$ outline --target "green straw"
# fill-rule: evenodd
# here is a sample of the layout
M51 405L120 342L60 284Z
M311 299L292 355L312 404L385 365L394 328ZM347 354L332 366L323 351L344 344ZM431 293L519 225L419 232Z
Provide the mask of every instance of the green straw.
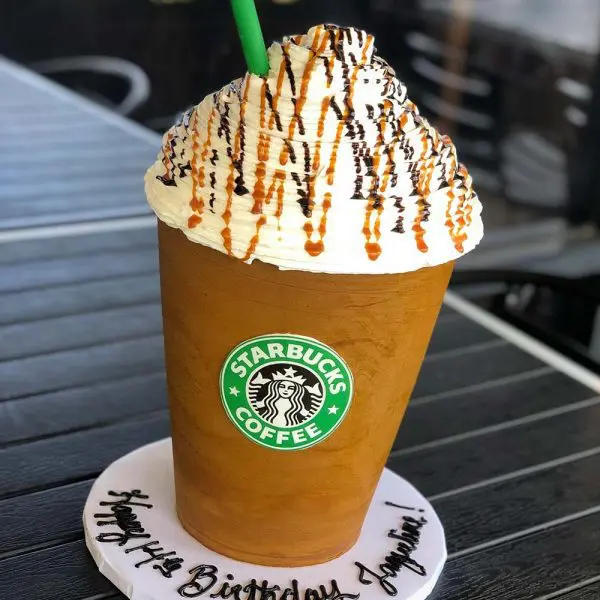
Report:
M231 4L234 16L241 42L243 51L248 68L251 73L261 76L267 75L269 71L269 64L264 39L255 5L253 0L231 0Z

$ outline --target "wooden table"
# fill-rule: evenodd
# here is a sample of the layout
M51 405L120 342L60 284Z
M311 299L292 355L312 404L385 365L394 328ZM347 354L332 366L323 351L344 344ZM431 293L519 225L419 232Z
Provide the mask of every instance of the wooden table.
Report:
M0 599L96 600L122 597L97 570L84 546L80 511L93 480L110 462L141 445L168 436L154 221L144 203L141 176L159 147L159 137L9 63L0 60L0 125L3 173L0 183L0 562ZM597 600L600 595L600 379L453 294L448 295L405 420L388 463L430 498L445 525L450 557L433 600L505 599L510 600Z

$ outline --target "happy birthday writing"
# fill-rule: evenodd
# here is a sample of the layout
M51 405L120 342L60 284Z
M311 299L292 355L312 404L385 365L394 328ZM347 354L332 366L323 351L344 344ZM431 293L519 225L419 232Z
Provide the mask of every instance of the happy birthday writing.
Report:
M184 561L174 550L165 549L158 539L154 539L146 529L135 511L152 509L153 505L148 502L150 496L143 494L140 489L120 492L108 491L109 500L99 502L100 506L105 508L105 512L93 514L98 527L113 527L112 531L102 532L94 538L101 543L111 543L123 548L125 554L137 553L141 560L135 563L135 569L152 564L152 568L166 578L172 578L174 572L182 568ZM238 583L231 573L222 574L216 565L202 564L190 568L188 580L177 588L177 593L183 598L199 598L208 594L210 598L217 598L239 600L358 600L361 595L341 592L337 582L334 578L326 585L319 585L314 588L308 587L302 590L298 581L293 579L289 587L274 586L266 580L259 581L254 578L245 583Z

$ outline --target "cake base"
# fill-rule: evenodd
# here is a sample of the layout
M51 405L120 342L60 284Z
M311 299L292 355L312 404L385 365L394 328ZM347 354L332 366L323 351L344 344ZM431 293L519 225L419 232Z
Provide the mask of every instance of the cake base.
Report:
M177 600L183 598L231 598L235 600L375 600L393 597L397 600L423 600L432 592L447 556L443 528L432 507L418 491L402 478L387 470L383 473L358 541L346 554L324 564L293 568L269 567L240 562L213 552L199 543L182 528L176 514L175 505L171 440L166 439L138 449L110 465L94 484L85 505L83 518L87 546L100 570L117 588L132 600Z

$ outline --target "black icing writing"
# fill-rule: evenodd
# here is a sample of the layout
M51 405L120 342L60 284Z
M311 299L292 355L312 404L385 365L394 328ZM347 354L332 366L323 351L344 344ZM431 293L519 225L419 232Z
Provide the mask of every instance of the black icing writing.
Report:
M98 513L94 514L98 526L116 525L122 532L116 532L102 533L97 536L96 540L103 543L118 543L119 546L124 546L133 538L143 539L151 537L146 532L131 507L136 506L146 508L152 508L151 504L136 501L139 500L147 500L148 496L141 493L140 489L129 492L121 492L109 491L108 495L117 499L113 501L104 501L100 502L100 506L105 506L110 507L110 513Z
M384 504L387 506L394 507L399 509L413 511L417 511L422 513L425 512L424 509L418 509L414 507L405 506L403 505L399 505L393 502L389 501L385 501Z
M307 588L301 593L298 581L293 579L290 587L282 588L277 585L272 585L266 580L259 582L255 579L245 584L235 583L233 575L227 574L224 582L220 575L217 565L201 564L189 570L191 577L188 582L179 587L178 592L181 597L188 598L196 598L206 595L210 598L217 598L241 600L358 600L360 594L342 593L336 580L331 580L329 586L321 585L316 588Z
M376 569L372 569L359 562L354 562L359 571L358 576L359 582L366 586L377 582L386 593L391 596L397 596L398 588L389 580L396 578L402 569L407 569L420 576L425 576L427 572L425 567L411 556L416 549L420 541L421 529L428 521L423 517L415 518L411 516L404 516L401 528L397 530L393 529L388 532L388 537L396 541L395 549L388 554ZM387 505L405 509L405 507L386 502ZM409 507L408 510L418 510Z
M95 539L102 543L115 543L119 546L124 546L133 539L147 539L152 537L146 531L132 507L151 509L153 505L139 500L147 500L150 498L139 490L120 492L108 491L111 500L99 502L100 506L110 507L110 512L94 514L97 526L116 526L121 530L98 534ZM123 549L126 554L133 552L141 552L145 557L135 565L136 569L148 563L153 563L153 569L158 570L163 577L171 578L173 572L181 568L184 559L177 556L176 551L165 551L158 540L153 540Z
M134 565L138 568L145 564L156 561L161 561L157 564L153 564L153 568L159 570L164 577L171 578L173 571L180 569L184 559L176 556L176 551L165 551L160 545L160 541L154 540L141 545L125 549L125 553L140 551L149 556Z

